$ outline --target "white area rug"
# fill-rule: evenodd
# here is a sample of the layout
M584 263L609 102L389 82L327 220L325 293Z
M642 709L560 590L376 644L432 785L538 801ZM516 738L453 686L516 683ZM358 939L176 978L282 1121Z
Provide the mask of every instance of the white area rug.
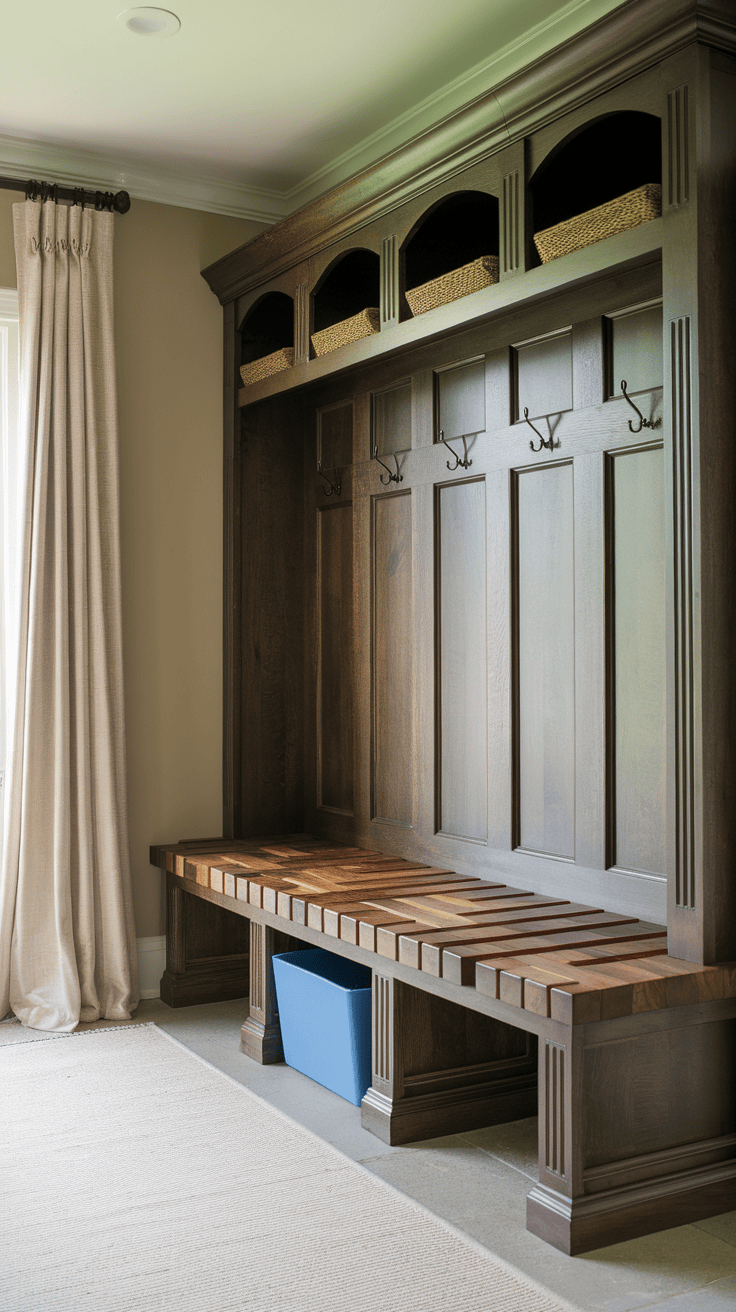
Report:
M0 1307L6 1312L330 1312L559 1312L567 1306L299 1126L152 1025L86 1032L50 1042L16 1042L0 1050L0 1124L4 1128L0 1184Z

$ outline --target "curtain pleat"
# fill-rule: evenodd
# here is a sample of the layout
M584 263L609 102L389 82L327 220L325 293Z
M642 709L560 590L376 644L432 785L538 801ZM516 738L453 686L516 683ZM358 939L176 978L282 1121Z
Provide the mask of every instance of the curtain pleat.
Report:
M20 461L14 495L23 531L14 630L6 636L17 661L12 702L0 911L0 1017L10 1009L29 1027L70 1031L82 1020L127 1019L138 1001L135 938L129 872L124 743L115 370L112 313L112 214L29 201L14 207L21 353Z

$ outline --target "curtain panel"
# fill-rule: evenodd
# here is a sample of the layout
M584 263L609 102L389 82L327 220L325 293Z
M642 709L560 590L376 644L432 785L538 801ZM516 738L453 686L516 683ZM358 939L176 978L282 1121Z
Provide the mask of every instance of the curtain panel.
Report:
M13 207L19 298L20 346L20 414L15 478L5 490L6 523L13 525L14 560L6 562L11 603L7 614L9 734L4 840L0 894L0 1017L12 1010L26 1026L68 1032L81 1021L128 1018L138 1001L135 939L129 871L124 745L115 371L112 316L112 213L29 201Z

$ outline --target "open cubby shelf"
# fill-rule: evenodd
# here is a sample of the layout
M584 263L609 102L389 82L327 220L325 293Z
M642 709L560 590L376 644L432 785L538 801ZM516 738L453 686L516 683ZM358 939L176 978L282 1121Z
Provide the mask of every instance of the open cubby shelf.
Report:
M377 253L363 249L356 249L343 256L330 268L313 295L313 330L319 332L355 315L367 308L379 306L380 290L380 258Z
M268 293L257 303L246 317L241 328L241 365L249 364L283 348L293 347L294 339L294 314L292 298L285 293L274 291Z
M402 251L405 289L412 289L463 266L484 255L499 255L499 204L495 196L479 191L463 191L452 195L439 202L423 215L405 242Z
M587 124L560 144L541 164L529 183L529 194L532 211L532 231L538 232L575 217L648 183L661 183L661 120L656 116L641 112L627 111L607 115ZM538 262L535 251L532 258Z

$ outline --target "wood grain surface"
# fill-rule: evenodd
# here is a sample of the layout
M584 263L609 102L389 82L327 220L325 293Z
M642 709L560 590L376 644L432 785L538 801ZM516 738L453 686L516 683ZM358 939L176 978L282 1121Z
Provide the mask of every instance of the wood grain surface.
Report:
M153 861L197 888L209 888L275 914L288 926L307 925L325 934L376 953L378 970L381 957L414 967L421 974L476 988L479 992L535 1014L568 1024L587 1023L736 995L736 973L727 966L702 966L667 956L666 928L558 897L541 895L370 851L300 834L244 840L206 840L152 849Z

